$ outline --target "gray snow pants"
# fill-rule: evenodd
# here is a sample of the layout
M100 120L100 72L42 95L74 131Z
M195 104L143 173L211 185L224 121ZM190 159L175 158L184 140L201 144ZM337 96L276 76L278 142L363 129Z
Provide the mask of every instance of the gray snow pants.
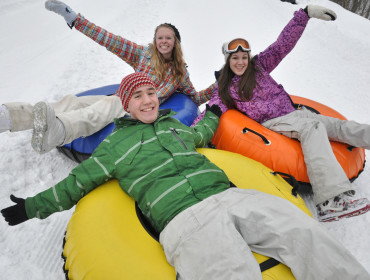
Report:
M57 102L51 103L55 111L57 117L61 120L65 127L66 137L63 145L71 142L75 139L88 136L100 130L110 123L116 118L123 117L126 113L123 108L120 98L116 96L95 95L78 97L74 95L67 95ZM10 117L12 124L12 131L19 131L33 128L33 105L22 102L14 102L4 104L8 108Z
M297 280L331 280L346 279L369 280L370 276L364 268L344 246L333 238L324 227L293 204L285 199L254 190L231 188L223 192L212 196L180 213L167 225L160 235L160 241L164 249L168 262L174 267L181 280L253 280L262 279L259 266L251 251L267 256L272 257L291 268L293 274Z
M315 203L319 204L339 194L353 189L344 171L336 159L330 144L329 140L345 143L357 147L361 147L366 149L370 149L370 125L362 124L352 121L345 121L313 113L306 108L302 108L284 116L272 119L263 123L265 127L288 137L300 140L308 175L313 191Z

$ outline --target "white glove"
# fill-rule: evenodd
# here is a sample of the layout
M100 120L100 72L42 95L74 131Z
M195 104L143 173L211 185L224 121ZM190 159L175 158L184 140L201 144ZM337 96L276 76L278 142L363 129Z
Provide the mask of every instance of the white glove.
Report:
M310 18L316 18L328 21L334 21L337 17L337 16L334 11L331 10L321 6L313 5L307 5L306 9L305 9L307 13Z
M68 6L64 3L60 1L56 0L47 0L45 3L45 7L47 10L52 11L64 17L69 27L72 28L74 24L74 22L77 18L78 15Z

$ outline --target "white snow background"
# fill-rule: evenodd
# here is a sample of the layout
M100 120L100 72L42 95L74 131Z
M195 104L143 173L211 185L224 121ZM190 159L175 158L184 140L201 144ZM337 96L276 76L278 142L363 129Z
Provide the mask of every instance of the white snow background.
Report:
M370 21L352 13L327 0L300 0L297 6L275 0L216 0L210 1L188 0L184 1L174 0L70 0L66 3L93 22L114 33L141 44L146 44L152 41L154 29L159 23L170 22L180 30L183 49L192 81L198 90L205 88L214 81L214 70L218 70L225 61L220 49L222 43L237 36L249 39L254 54L263 50L276 39L280 32L292 17L294 11L309 4L318 4L333 9L339 17L333 23L311 18L302 37L295 48L274 71L273 75L289 93L312 99L330 106L348 118L370 124L369 108L370 102ZM127 64L77 31L68 28L63 18L44 9L44 0L0 0L0 104L11 101L21 101L35 103L41 100L54 101L66 94L72 94L98 87L120 82L122 77L134 71ZM55 214L44 220L34 219L10 228L0 217L0 279L64 279L61 257L63 234L74 209ZM45 155L38 155L30 146L31 131L11 133L7 132L0 135L0 209L12 204L9 198L10 194L25 198L52 186L65 177L76 164L55 150ZM370 214L323 225L353 253L370 273L370 236L369 232ZM353 184L359 197L370 197L370 168L368 164L364 171ZM312 209L312 198L308 196L304 198Z

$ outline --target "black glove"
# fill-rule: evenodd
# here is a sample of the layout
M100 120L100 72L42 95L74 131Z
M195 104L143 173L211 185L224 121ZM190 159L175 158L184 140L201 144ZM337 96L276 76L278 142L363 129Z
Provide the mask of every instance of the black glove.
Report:
M214 114L220 118L222 114L222 111L219 106L215 104L210 107L207 103L206 106L206 111L210 111Z
M27 216L25 206L25 199L15 197L14 195L11 195L10 198L12 201L16 203L16 205L11 206L7 208L2 209L1 212L6 221L11 226L13 226L21 223L29 219Z

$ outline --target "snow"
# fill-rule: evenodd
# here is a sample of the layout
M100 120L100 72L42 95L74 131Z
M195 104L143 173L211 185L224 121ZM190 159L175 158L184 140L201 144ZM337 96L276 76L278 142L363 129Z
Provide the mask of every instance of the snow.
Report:
M327 0L300 0L298 6L276 0L181 1L177 0L107 0L103 1L93 0L69 0L68 4L76 11L80 12L90 20L111 31L141 44L146 44L152 41L154 29L160 23L169 22L175 25L180 31L184 53L192 81L197 89L203 89L214 81L213 72L221 67L224 62L220 49L223 42L236 37L243 37L249 39L254 54L263 50L276 39L282 29L291 18L295 10L308 4L317 4L333 9L339 17L335 22L326 22L316 19L311 20L296 47L274 71L273 76L292 94L309 98L330 106L350 119L370 124L368 109L370 102L370 21L352 13ZM70 30L61 17L44 9L44 0L1 0L0 5L0 71L1 75L0 92L1 103L15 101L36 103L41 100L55 101L67 94L73 94L89 89L120 82L123 76L133 72L131 68L115 56L74 30ZM72 210L55 214L44 220L35 219L14 227L10 227L0 218L0 274L2 279L64 279L61 257L63 236L68 222L73 212ZM65 177L76 164L55 150L45 155L37 155L30 146L31 130L13 133L2 133L0 137L0 209L10 205L10 193L23 198L33 195L53 185ZM362 264L370 273L370 236L368 232L370 213L338 222L323 224ZM353 184L358 196L370 198L370 167L366 166L364 171ZM312 209L312 198L308 196L304 198Z

